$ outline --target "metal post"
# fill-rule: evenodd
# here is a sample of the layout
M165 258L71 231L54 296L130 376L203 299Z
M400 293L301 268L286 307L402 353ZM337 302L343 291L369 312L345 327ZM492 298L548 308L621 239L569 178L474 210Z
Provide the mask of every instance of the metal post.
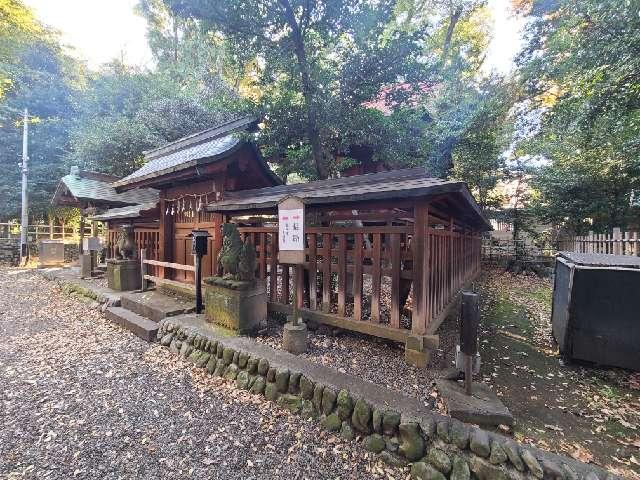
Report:
M203 307L201 285L201 262L202 254L194 254L195 278L196 305L196 313L198 314L202 313Z
M28 160L28 110L24 109L23 125L22 166L21 170L22 174L22 193L21 230L20 241L21 245L20 254L20 263L21 265L25 263L28 256L27 236L28 224L28 202L27 179L28 170L27 166Z

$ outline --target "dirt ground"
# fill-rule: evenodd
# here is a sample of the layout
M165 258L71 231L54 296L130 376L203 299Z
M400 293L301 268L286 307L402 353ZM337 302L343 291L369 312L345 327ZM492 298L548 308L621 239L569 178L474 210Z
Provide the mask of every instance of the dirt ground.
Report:
M482 359L481 375L484 381L493 386L516 418L516 427L512 433L518 440L534 444L543 449L563 453L587 462L595 463L627 477L640 479L640 374L618 369L599 368L592 365L565 365L560 357L551 335L550 317L551 313L552 283L534 276L509 274L497 269L486 271L478 285L482 300L482 318L480 351Z
M236 389L234 383L210 376L157 344L150 344L106 320L97 308L81 297L67 295L33 271L0 268L0 479L156 479L160 478L263 479L313 479L408 478L408 469L389 467L357 443L344 441L322 429L318 423L293 415L258 396Z

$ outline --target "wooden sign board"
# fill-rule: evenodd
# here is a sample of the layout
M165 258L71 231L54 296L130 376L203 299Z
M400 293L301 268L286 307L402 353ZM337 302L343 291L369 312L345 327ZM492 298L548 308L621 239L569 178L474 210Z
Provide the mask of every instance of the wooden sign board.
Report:
M303 264L305 260L305 210L303 201L296 197L285 197L278 205L279 247L278 262L284 264Z

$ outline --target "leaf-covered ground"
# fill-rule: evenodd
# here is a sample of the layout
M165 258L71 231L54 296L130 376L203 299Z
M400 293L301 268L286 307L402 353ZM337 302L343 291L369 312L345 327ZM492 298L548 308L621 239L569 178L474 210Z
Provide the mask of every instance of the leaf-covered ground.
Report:
M0 478L15 479L129 479L186 478L242 479L408 478L407 470L388 467L356 443L345 442L321 429L316 422L303 420L258 397L236 389L232 383L212 377L179 359L164 348L146 343L127 331L106 321L96 306L77 297L67 295L32 271L0 268Z
M481 375L484 381L492 385L515 416L517 424L513 433L518 440L535 444L544 449L565 453L581 460L593 462L631 478L640 478L640 374L618 369L597 368L589 365L565 365L559 355L551 334L551 309L552 281L528 275L513 275L500 270L488 270L479 283L482 299L481 355L482 361Z

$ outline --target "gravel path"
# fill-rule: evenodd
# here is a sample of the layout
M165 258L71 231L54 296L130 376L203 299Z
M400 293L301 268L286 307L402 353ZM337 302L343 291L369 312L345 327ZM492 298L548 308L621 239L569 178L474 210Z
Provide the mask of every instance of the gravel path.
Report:
M81 479L150 478L299 479L306 478L408 478L407 470L388 467L356 444L344 442L320 429L315 422L302 419L192 367L157 345L150 345L105 320L99 312L81 299L64 295L54 285L33 272L0 268L0 478Z
M457 320L448 318L440 327L437 332L440 336L440 347L432 354L428 367L422 370L406 364L404 357L404 345L356 333L333 329L322 326L317 330L309 332L309 350L303 356L314 362L332 367L344 373L350 374L387 388L400 391L407 395L415 397L431 408L441 408L435 389L435 379L438 371L453 366L458 332ZM277 349L282 349L282 322L269 318L267 327L255 340Z

